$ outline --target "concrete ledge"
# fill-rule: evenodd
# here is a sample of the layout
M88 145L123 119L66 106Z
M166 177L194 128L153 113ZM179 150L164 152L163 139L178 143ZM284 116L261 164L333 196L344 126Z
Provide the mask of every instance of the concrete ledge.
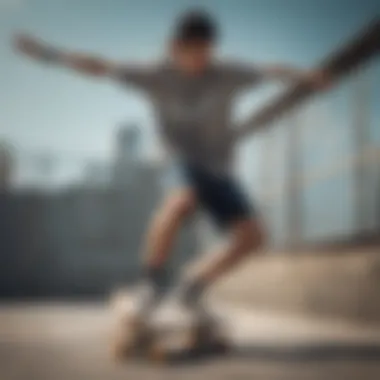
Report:
M284 255L280 253L253 258L214 288L211 293L212 298L223 300L233 304L263 309L279 311L308 315L312 317L334 318L361 323L380 323L380 251L376 248L370 248L343 253L331 252L321 254L317 252L293 255Z

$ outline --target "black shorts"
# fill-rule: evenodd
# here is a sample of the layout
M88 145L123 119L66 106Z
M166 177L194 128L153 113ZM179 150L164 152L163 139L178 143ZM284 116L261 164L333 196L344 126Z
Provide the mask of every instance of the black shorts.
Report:
M229 175L217 175L207 170L201 166L192 164L182 164L180 169L182 174L182 178L187 186L193 189L195 192L201 207L206 211L217 225L222 228L228 227L232 223L239 220L250 219L255 216L255 211L248 197L243 191L236 179Z

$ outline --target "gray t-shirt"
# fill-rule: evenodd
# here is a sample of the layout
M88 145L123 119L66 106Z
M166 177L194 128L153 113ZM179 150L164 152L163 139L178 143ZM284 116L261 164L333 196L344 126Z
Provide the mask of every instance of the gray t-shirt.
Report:
M214 170L225 170L229 168L232 160L234 140L231 113L234 99L237 94L250 86L257 84L261 78L260 73L254 68L232 63L220 63L214 64L201 76L196 78L187 76L179 72L172 64L166 62L148 67L132 66L123 67L117 70L116 77L123 83L144 91L153 104L158 121L159 131L164 142L175 155L183 159L195 162Z

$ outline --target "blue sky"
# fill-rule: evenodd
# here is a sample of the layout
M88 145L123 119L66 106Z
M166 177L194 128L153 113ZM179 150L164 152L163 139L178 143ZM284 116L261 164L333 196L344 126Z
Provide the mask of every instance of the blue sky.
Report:
M128 91L113 83L89 80L63 70L44 67L22 59L13 52L9 44L12 34L18 30L28 31L62 47L98 53L116 60L147 60L158 57L165 53L165 44L172 22L178 13L190 7L201 4L213 12L222 25L224 37L221 46L221 54L259 63L272 62L292 63L301 67L311 66L352 34L380 11L379 1L373 0L208 0L201 1L175 0L0 0L0 137L5 137L24 149L50 149L63 157L92 156L106 157L110 151L113 131L118 124L125 121L139 124L144 127L148 150L152 145L152 129L154 125L149 106L138 94ZM258 92L249 95L238 104L237 115L244 115L259 102L265 92Z

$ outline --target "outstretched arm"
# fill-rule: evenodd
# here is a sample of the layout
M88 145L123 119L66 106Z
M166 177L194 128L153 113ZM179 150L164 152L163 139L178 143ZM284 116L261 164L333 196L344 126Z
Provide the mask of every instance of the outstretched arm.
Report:
M324 90L330 85L330 81L328 73L318 70L304 70L284 65L261 65L233 64L229 66L229 72L234 88L239 90L248 88L259 83L277 81L296 85L300 84L308 86L318 90Z
M289 82L297 84L304 84L309 85L318 89L322 89L326 88L329 84L329 80L328 76L325 72L316 70L304 70L291 67L283 65L268 65L268 66L257 69L260 76L265 80L276 80L284 82Z
M52 47L41 41L25 35L22 35L15 38L15 46L17 50L31 58L44 63L57 65L71 69L78 73L93 77L109 77L128 85L132 85L139 89L146 90L150 90L154 89L156 68L155 65L126 64L119 64L103 58L85 54L68 52Z
M112 75L117 70L118 65L109 61L104 59L83 54L67 52L53 47L37 39L24 35L16 36L14 43L17 50L31 58L44 63L54 64L66 67L74 70L80 73L98 77Z
M245 86L256 83L258 81L277 81L290 82L293 86L291 92L295 89L302 92L305 89L315 92L326 90L331 84L331 78L328 72L321 70L314 70L308 71L291 68L285 66L273 65L269 65L263 68L253 67L246 67L237 71L241 82ZM272 120L273 109L277 107L275 104L274 106L268 106L247 118L245 122L236 130L235 139L239 140L261 127L268 124L268 120ZM276 103L282 105L282 98Z

